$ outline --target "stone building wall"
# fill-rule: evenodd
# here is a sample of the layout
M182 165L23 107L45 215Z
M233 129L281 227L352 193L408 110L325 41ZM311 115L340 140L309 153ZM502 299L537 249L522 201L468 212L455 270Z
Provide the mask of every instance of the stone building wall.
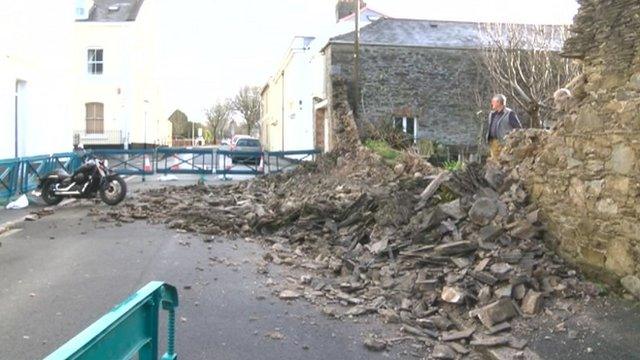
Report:
M640 272L640 0L580 0L581 7L573 28L575 35L565 44L565 56L584 62L584 80L573 90L575 97L559 116L558 128L548 134L529 132L512 135L508 151L501 158L522 177L528 180L531 192L543 209L552 233L558 241L558 248L565 257L610 280Z
M417 117L419 122L418 137L433 140L450 145L476 145L481 123L476 114L479 109L476 99L478 90L488 93L488 88L473 57L477 54L477 50L442 49L419 47L363 45L361 49L361 87L363 106L358 108L358 118L365 118L376 125L382 122L391 122L394 116ZM326 79L352 79L353 63L353 45L343 44L330 44L325 51L328 73ZM330 85L327 93L331 94Z

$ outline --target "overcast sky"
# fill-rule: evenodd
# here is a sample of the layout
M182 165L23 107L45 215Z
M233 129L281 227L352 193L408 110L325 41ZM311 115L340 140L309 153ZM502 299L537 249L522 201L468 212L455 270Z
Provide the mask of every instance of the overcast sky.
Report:
M175 109L181 109L193 120L199 121L203 119L203 109L226 97L230 97L243 85L264 85L283 57L292 37L298 35L315 35L335 22L334 8L336 0L160 0L161 45L159 62L162 69L161 85L164 91L167 116ZM391 17L444 20L518 22L525 23L570 24L579 6L572 0L367 0L368 6Z

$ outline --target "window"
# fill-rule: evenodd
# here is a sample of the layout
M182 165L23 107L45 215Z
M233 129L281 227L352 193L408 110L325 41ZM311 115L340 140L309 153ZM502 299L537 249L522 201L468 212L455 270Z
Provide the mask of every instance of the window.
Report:
M260 147L260 141L256 139L241 139L237 141L236 145L240 147L240 146L247 147Z
M94 102L85 104L86 110L86 134L104 134L104 105L101 103Z
M417 140L417 127L418 129L417 119L412 117L396 117L393 119L394 123L394 127L410 136L414 142Z
M87 57L88 61L88 74L103 74L103 67L104 63L103 56L103 49L88 49Z

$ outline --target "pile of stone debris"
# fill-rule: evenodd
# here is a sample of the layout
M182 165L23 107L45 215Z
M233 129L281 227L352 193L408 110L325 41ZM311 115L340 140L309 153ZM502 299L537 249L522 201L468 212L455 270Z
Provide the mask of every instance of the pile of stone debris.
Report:
M201 233L207 241L217 236L259 237L269 247L258 270L268 272L268 263L290 265L305 274L278 290L279 298L290 300L303 297L322 306L325 313L337 317L352 317L376 313L386 322L399 324L407 337L419 340L429 346L432 358L449 359L462 358L478 349L500 347L510 349L520 356L527 343L510 334L513 318L519 321L540 313L544 306L556 299L576 296L586 290L576 273L543 244L544 229L536 208L530 204L521 183L493 167L468 164L462 171L437 173L431 167L405 163L391 168L374 155L361 149L357 154L336 159L326 158L290 173L221 186L168 187L143 193L117 210L95 213L102 221L129 222L139 219L166 224L174 230ZM372 349L383 349L397 340L372 337L365 339L365 345Z

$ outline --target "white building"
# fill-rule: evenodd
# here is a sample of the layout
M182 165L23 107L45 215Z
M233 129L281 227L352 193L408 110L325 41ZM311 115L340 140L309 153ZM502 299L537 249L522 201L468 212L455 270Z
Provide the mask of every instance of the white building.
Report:
M273 151L307 150L312 149L329 149L329 144L325 144L325 139L329 138L325 133L328 129L328 117L325 116L327 104L325 90L325 61L321 50L332 37L353 31L355 27L355 15L351 14L337 19L336 23L319 32L316 37L296 36L276 72L262 89L261 98L262 104L261 139L266 150ZM362 28L385 15L365 7L361 9L359 21Z
M75 91L72 112L74 131L74 143L82 143L88 147L100 147L121 148L160 145L171 145L171 123L162 111L163 107L158 84L156 61L158 54L156 12L157 1L131 0L77 0L75 27L75 42L73 54Z
M70 107L72 99L71 73L73 66L70 61L72 49L74 0L45 1L33 0L10 1L0 7L0 159L68 151L72 150L72 125Z

